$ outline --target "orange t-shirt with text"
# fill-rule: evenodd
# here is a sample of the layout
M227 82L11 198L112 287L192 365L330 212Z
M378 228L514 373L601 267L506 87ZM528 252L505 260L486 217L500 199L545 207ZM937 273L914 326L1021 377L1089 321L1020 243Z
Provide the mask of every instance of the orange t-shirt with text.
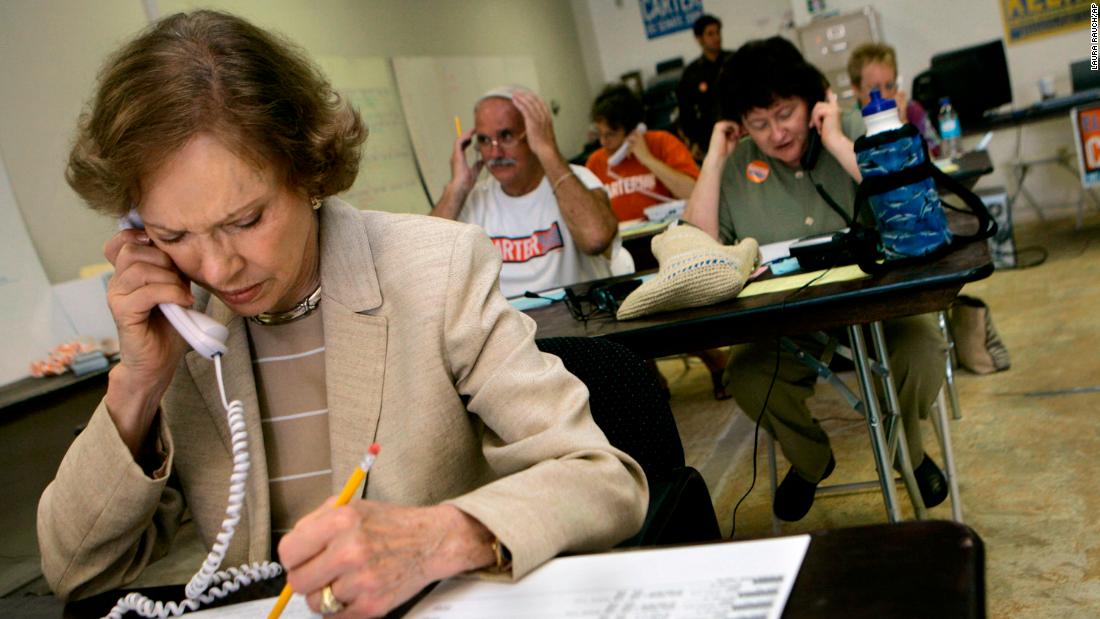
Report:
M618 219L623 221L645 217L644 209L662 201L650 194L673 198L669 189L646 167L632 154L628 156L618 165L608 170L608 150L602 147L590 155L585 166L596 174L609 192L612 207ZM644 133L647 147L655 157L670 167L698 179L699 170L688 149L676 136L664 131L655 130Z

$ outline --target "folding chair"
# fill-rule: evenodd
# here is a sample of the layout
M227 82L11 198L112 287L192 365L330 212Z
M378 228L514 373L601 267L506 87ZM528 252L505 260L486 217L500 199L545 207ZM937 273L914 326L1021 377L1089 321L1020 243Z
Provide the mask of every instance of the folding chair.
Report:
M872 412L877 408L876 395L864 393L864 397L857 396L828 366L835 354L850 360L856 365L857 373L872 374L878 377L882 390L885 394L886 414L883 419L888 462L897 462L902 471L902 478L894 480L889 469L879 476L904 483L918 520L926 518L927 512L912 473L896 392L890 372L887 349L881 322L871 324L872 338L876 359L869 361L865 370L851 347L841 345L836 339L819 332L813 336L826 346L820 359L803 351L787 338L781 338L780 344L837 390L851 406L869 421L873 449L877 450L874 424L878 416ZM944 387L940 393L933 414L933 423L944 457L954 520L962 522L957 479L946 416ZM878 480L818 486L817 496L846 493L880 487L884 493L889 515L893 521L898 515L891 508L890 490ZM769 476L771 495L773 502L777 486L777 469L774 440L769 433L765 438L769 464ZM863 347L861 327L848 328L853 345ZM780 529L779 520L772 514L773 532L778 534ZM869 394L873 398L869 407L865 404ZM870 383L861 377L861 385Z

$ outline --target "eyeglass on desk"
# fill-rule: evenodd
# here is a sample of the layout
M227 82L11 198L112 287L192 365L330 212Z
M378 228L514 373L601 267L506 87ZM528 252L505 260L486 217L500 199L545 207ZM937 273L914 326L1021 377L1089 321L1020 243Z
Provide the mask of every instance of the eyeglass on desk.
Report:
M595 316L586 321L576 321L561 303L526 311L537 323L536 338L571 336L607 337L650 359L719 346L846 327L852 348L888 518L892 521L901 520L888 455L889 451L861 325L870 325L880 364L884 362L885 345L880 324L885 320L946 310L964 284L986 278L994 271L986 243L971 243L931 263L897 268L880 276L810 287L795 295L785 292L739 298L706 307L684 309L620 322L609 316ZM575 286L582 295L591 286L627 280L635 276L622 276ZM962 217L948 216L954 226L966 227ZM894 397L891 381L886 381L887 401Z

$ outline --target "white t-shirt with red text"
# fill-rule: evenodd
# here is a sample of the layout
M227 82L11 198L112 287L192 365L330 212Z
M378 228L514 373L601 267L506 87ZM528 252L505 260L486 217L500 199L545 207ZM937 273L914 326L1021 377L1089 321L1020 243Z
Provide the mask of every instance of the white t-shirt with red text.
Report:
M610 261L601 255L589 256L580 251L574 243L549 182L545 176L536 188L527 194L515 197L505 194L499 182L489 174L471 190L458 217L460 221L479 225L486 230L500 254L503 262L500 283L502 293L507 297L521 296L526 291L537 292L611 276ZM572 171L588 189L602 189L602 183L592 172L582 166L570 165ZM615 244L621 243L616 236Z

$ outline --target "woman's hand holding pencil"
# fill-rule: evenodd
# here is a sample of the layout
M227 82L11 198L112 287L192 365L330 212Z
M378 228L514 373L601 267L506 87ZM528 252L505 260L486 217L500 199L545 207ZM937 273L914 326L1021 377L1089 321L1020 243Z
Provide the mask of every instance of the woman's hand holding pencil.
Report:
M279 555L287 572L288 587L304 594L311 610L340 619L382 616L433 582L460 573L492 565L496 561L492 546L494 537L480 522L451 505L412 507L366 500L353 500L342 506L338 499L328 501L325 505L304 517L279 543Z

